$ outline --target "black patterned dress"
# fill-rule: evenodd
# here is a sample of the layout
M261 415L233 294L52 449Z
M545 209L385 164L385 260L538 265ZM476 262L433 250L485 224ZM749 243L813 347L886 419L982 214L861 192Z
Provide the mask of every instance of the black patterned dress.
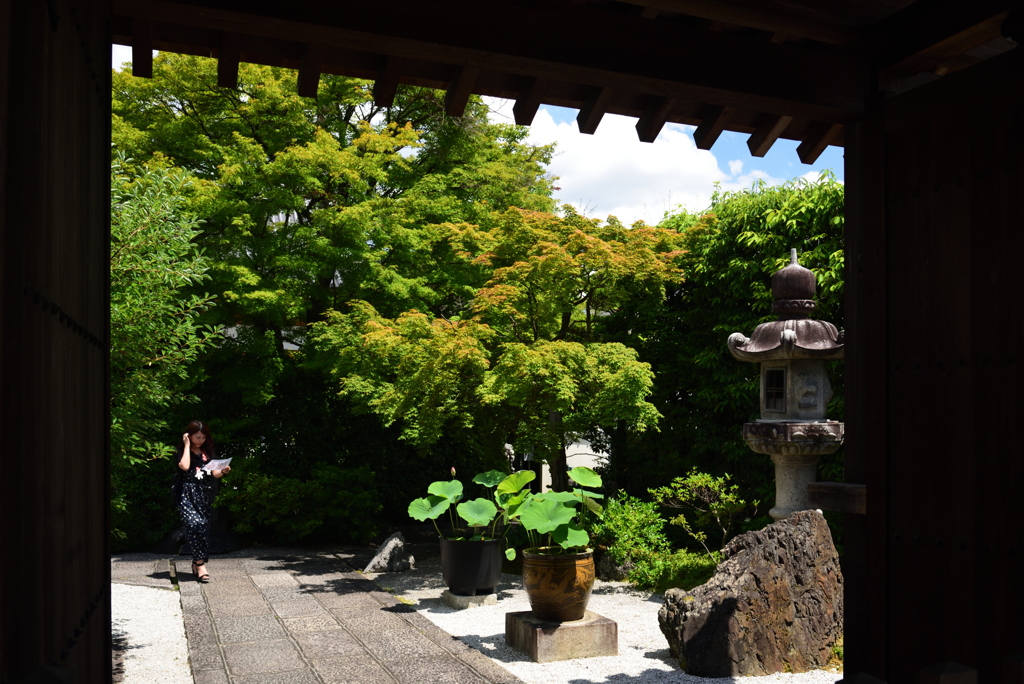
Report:
M211 509L211 491L214 478L211 471L203 471L202 466L211 459L205 452L196 453L192 452L190 458L190 468L184 472L181 496L178 506L179 515L186 529L187 536L192 552L192 558L195 563L202 565L208 560L209 534L209 521Z

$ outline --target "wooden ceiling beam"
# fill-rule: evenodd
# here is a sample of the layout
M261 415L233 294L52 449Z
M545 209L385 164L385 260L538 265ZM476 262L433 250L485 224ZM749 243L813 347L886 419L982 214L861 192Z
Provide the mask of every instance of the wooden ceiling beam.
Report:
M576 7L563 3L549 3L541 8L517 5L512 13L499 2L486 11L470 0L450 0L448 10L440 15L432 5L412 0L335 5L286 4L266 2L239 3L228 0L204 0L202 13L193 5L167 0L112 0L114 17L144 15L160 23L242 33L253 38L323 44L331 48L450 65L474 64L477 68L590 86L602 86L685 101L738 106L821 121L848 122L860 116L870 84L868 70L856 56L811 49L792 44L776 44L740 33L715 33L687 24L616 14L586 6ZM617 35L616 43L595 48L590 35Z
M223 32L218 52L217 75L218 87L236 89L238 85L238 73L240 62L240 38L237 33Z
M305 46L299 70L297 90L300 97L316 98L323 65L324 51L324 45L316 43L310 43Z
M405 61L397 57L385 56L383 64L374 82L372 92L375 105L379 107L388 108L392 106L397 93L397 89L405 66Z
M610 89L601 87L591 89L591 93L584 102L577 115L577 123L580 132L591 135L595 133L598 126L606 111L611 93Z
M152 78L152 65L153 35L154 31L153 20L147 17L133 16L131 20L132 42L132 74L137 77Z
M962 48L961 52L981 44L999 34L991 35L993 22L1000 26L1013 0L973 0L967 3L960 0L918 0L889 17L875 27L866 42L864 53L877 69L891 69L921 54L937 48L947 51L960 49L957 42L970 46Z
M468 66L460 66L450 82L445 97L445 110L448 116L457 117L463 116L471 94L479 71L476 67Z
M813 164L820 155L842 130L842 125L836 124L817 123L812 125L797 149L797 153L802 163L807 164Z
M902 74L910 75L925 71L933 71L942 63L962 56L969 51L1001 36L1001 27L1008 16L1008 12L1002 12L980 23L887 67L889 71Z
M747 143L750 154L755 157L764 157L777 140L793 120L792 116L775 116L766 118L749 137Z
M549 79L531 78L528 84L518 96L513 107L514 119L517 125L531 125L550 84Z
M831 23L810 21L779 11L776 3L753 2L745 5L734 2L722 2L718 0L622 0L629 3L644 6L646 11L655 10L661 13L683 14L708 20L731 24L828 44L841 46L854 45L864 38L859 31Z
M693 134L697 149L710 150L724 129L734 111L734 107L715 107L709 110Z
M657 138L666 122L675 104L675 100L668 98L661 98L637 120L636 129L641 142L653 143Z

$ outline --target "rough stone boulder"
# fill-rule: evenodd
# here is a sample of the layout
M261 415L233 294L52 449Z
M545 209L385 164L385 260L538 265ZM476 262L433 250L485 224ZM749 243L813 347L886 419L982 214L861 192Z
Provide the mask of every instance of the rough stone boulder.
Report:
M616 563L608 552L604 552L597 561L596 566L596 574L599 579L606 581L624 581L628 579L628 576L635 566L633 562L627 559L621 564Z
M818 511L800 511L759 531L746 533L733 539L723 551L723 559L710 581L688 592L677 589L667 590L659 616L660 626L669 643L671 653L688 674L705 677L756 676L786 671L801 672L826 666L832 646L841 634L843 614L843 580L836 551L824 517Z
M365 573L395 572L406 571L412 569L415 561L413 556L405 554L405 542L404 535L399 531L390 536L378 549L376 554L364 569Z

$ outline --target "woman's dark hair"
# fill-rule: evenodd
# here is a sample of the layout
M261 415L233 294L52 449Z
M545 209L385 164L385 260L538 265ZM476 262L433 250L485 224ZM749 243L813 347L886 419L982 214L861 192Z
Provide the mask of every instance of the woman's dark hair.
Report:
M187 426L185 430L190 437L198 432L202 432L207 440L204 443L204 448L210 452L210 458L215 457L216 449L212 435L207 424L198 420L192 420Z

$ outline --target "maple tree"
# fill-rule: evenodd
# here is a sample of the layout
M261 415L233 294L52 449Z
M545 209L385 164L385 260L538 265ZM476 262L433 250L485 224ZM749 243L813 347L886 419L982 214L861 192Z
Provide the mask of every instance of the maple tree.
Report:
M567 211L565 217L543 212L510 209L493 215L484 225L445 223L433 227L434 252L465 273L464 282L477 278L477 286L466 293L465 307L447 317L412 310L390 320L365 302L354 302L349 312L328 313L326 323L314 325L313 338L344 392L392 423L401 421L403 438L424 448L442 439L473 439L482 448L498 453L508 441L520 451L531 451L551 465L552 485L557 491L566 488L565 447L601 426L620 419L639 432L654 427L660 415L647 400L654 380L649 365L639 361L635 351L619 343L602 341L597 320L640 291L659 299L666 283L679 277L675 232L638 225L629 230L613 219L605 223Z

